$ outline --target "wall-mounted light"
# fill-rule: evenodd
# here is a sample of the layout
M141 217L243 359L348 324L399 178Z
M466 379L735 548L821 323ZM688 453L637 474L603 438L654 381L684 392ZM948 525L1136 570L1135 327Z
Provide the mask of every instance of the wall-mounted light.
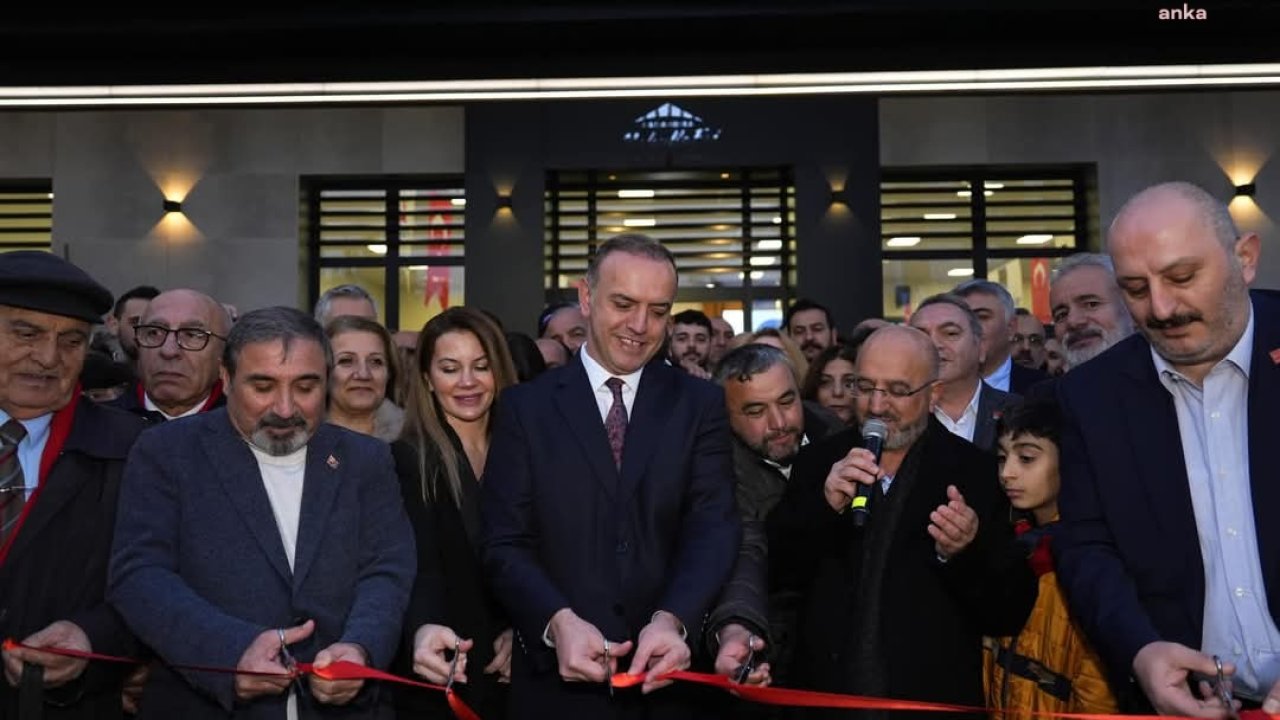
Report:
M166 213L182 213L182 203L178 201L166 199L163 202L163 208Z
M830 194L829 200L829 204L833 205L840 204L845 202L842 191L837 190L833 190Z
M497 207L499 211L504 209L508 210L512 209L512 199L510 194L499 194L497 197Z
M1253 198L1256 193L1256 183L1249 183L1235 186L1235 197L1244 197Z

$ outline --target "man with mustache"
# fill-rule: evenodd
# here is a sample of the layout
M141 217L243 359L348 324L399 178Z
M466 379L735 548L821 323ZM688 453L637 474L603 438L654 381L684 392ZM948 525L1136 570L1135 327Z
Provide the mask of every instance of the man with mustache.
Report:
M54 254L36 251L0 252L0 636L33 646L126 655L135 652L132 636L105 599L109 550L126 456L145 424L140 418L84 400L77 383L87 354L91 324L112 306L112 294L80 269ZM2 650L5 682L0 682L0 718L20 718L18 683L24 696L32 696L44 718L56 720L120 718L123 670L116 666L15 648Z
M982 327L977 317L961 297L942 293L923 300L910 318L910 325L929 335L939 355L938 391L933 411L934 417L950 432L971 442L984 451L993 451L997 438L996 427L998 419L1006 407L1019 399L1017 395L1002 392L983 382L980 375Z
M126 468L111 563L109 598L126 622L160 659L150 666L138 718L224 719L374 717L378 695L361 681L294 677L292 659L322 668L339 661L386 668L395 651L416 568L413 534L405 514L388 446L376 439L322 422L332 355L324 332L313 318L292 308L272 307L244 314L227 336L221 374L228 398L226 407L151 428L134 448ZM220 675L170 669L172 665L228 667L265 675Z
M1064 259L1054 272L1050 288L1050 300L1056 334L1061 340L1065 354L1067 371L1078 366L1102 353L1134 332L1133 322L1116 281L1113 263L1107 255L1095 253L1080 253Z
M894 326L876 330L860 348L856 365L856 415L860 426L875 418L888 427L880 462L862 444L862 429L852 428L819 442L796 460L785 495L767 519L771 581L808 598L801 616L796 681L818 690L978 706L983 705L982 636L1013 634L1022 628L1036 597L1036 579L1014 545L1007 500L996 482L995 457L947 431L929 412L938 397L938 355L931 338L915 328ZM849 507L860 486L871 488L869 518L859 528Z
M757 652L769 647L770 662L757 668L749 679L761 682L775 677L785 683L794 643L796 600L794 594L770 594L764 520L785 491L794 462L806 447L845 426L839 419L816 403L802 402L797 375L783 350L753 342L727 353L718 366L714 378L723 388L733 436L733 452L738 510L743 526L743 541L733 573L707 620L705 640L719 673L734 676L749 654L748 644Z
M800 347L807 360L811 363L826 348L837 343L837 331L830 311L824 306L810 299L803 298L798 300L786 311L782 323L782 328Z
M138 348L139 384L110 403L116 407L133 412L157 423L206 411L226 404L219 376L219 360L231 323L227 310L211 297L188 288L165 291L150 301L133 331Z
M693 375L705 379L710 379L709 364L711 337L713 329L710 319L700 311L690 309L677 313L673 316L668 352L672 363Z
M1107 234L1107 247L1123 299L1140 332L1065 375L1057 388L1063 409L1061 527L1053 542L1068 602L1120 687L1132 677L1159 713L1222 718L1233 712L1201 678L1217 678L1219 660L1236 699L1274 715L1280 710L1280 527L1272 516L1280 503L1280 474L1272 455L1280 423L1280 294L1247 290L1259 267L1260 238L1236 229L1225 204L1194 184L1176 182L1147 187L1122 206Z
M1014 325L1014 333L1011 339L1013 350L1013 359L1015 363L1033 369L1044 369L1045 359L1045 346L1046 334L1044 324L1026 308L1018 307L1015 312Z
M711 342L709 356L709 366L714 367L724 355L728 344L733 338L735 334L733 327L722 317L717 316L710 319L712 327Z

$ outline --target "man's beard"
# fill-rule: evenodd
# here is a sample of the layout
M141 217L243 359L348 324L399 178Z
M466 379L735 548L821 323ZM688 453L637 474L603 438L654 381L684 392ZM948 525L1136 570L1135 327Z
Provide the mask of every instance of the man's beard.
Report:
M1130 335L1133 331L1133 325L1127 319L1111 331L1105 330L1098 326L1092 324L1079 331L1068 331L1065 335L1062 343L1068 369L1076 367L1092 359ZM1101 338L1102 342L1094 343L1081 347L1072 347L1072 341L1080 338L1093 337Z
M260 419L249 441L261 451L273 456L285 456L297 451L306 445L310 436L307 431L306 420L300 415L284 418L274 413L268 413ZM270 434L267 429L294 429L288 436L281 438Z
M750 446L751 450L758 456L769 460L783 466L787 466L791 464L799 450L800 442L800 428L789 427L782 430L769 433L759 443ZM789 446L785 454L779 456L770 451L770 441L789 435L795 439Z
M886 450L901 450L909 447L923 435L928 426L929 414L925 413L915 422L909 425L901 425L900 416L891 412L867 417L884 421L888 431L882 447Z

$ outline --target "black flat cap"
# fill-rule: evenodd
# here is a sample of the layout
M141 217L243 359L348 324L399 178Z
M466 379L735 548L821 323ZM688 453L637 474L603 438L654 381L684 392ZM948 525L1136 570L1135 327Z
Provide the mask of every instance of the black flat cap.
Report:
M15 251L0 254L0 304L80 319L93 323L100 322L103 315L112 308L113 294L81 269L56 255L41 251Z

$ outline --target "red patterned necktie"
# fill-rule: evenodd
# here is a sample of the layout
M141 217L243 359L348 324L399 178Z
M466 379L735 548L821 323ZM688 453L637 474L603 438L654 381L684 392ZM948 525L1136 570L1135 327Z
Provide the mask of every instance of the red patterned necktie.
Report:
M25 494L25 480L18 456L18 446L27 433L26 429L19 421L12 419L0 427L0 547L7 543L12 532L16 529L26 501Z
M628 421L627 413L622 394L624 383L620 378L612 377L606 381L606 386L612 391L613 401L605 420L605 427L616 466L620 469L624 442Z

